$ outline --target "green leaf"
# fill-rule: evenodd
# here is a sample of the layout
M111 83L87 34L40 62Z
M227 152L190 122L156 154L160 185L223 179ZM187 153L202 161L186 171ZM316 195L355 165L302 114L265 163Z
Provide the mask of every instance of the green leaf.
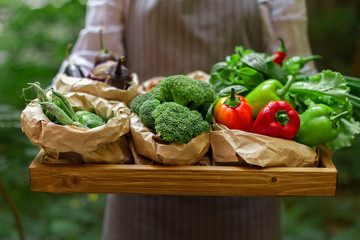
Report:
M255 53L249 53L242 58L242 62L250 67L254 68L254 69L264 73L266 73L268 72L268 68L263 56L261 54Z
M238 74L243 81L244 81L245 85L249 87L249 89L251 89L255 87L259 84L264 81L264 79L261 73L252 68L248 67L243 67L239 69Z
M269 79L275 79L279 80L282 84L286 84L287 80L287 75L283 69L277 64L273 62L269 61L271 62L267 62L268 71L267 71L266 75L267 75Z
M340 121L340 125L341 129L340 133L336 139L326 144L326 148L333 150L338 150L345 147L349 147L352 146L354 140L356 135L360 133L360 123L351 118L350 120L346 119L341 119Z
M245 96L249 91L245 86L239 85L231 85L233 86L229 86L221 90L218 95L219 98L226 97L230 96L231 94L231 89L234 88L235 90L235 94L238 95Z
M302 81L293 83L290 88L289 92L295 95L303 94L312 97L318 95L328 95L335 99L339 101L345 102L349 101L347 99L350 88L347 86L346 81L340 73L329 70L324 70L322 72L310 77L308 82Z

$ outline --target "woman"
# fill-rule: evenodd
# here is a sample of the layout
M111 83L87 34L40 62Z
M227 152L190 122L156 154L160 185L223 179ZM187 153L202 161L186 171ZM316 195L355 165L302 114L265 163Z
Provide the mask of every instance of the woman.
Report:
M99 51L99 31L102 29L105 47L113 51L117 57L125 55L128 68L138 74L141 82L155 76L167 76L177 74L185 74L197 70L209 72L213 64L223 60L234 52L235 46L241 45L259 51L273 53L279 44L277 37L281 37L286 41L288 54L310 55L310 50L306 26L307 22L305 0L292 0L288 1L276 0L175 0L171 1L167 0L88 0L86 26L82 31L70 57L71 61L82 66L82 70L87 74L93 66L94 60ZM188 239L281 239L278 198L179 196L166 196L153 194L155 195L108 195L102 235L103 239L148 239Z

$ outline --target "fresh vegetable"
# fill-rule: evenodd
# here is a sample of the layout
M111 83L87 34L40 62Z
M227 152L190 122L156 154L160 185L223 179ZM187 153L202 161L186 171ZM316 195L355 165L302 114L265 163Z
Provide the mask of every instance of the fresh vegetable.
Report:
M286 49L285 44L282 38L279 37L280 44L278 48L275 52L275 55L273 59L272 58L272 62L273 62L279 65L280 66L282 66L284 60L286 56Z
M340 128L341 130L339 136L331 142L326 143L326 147L332 150L336 150L345 147L351 146L356 135L360 133L360 122L355 119L353 115L356 111L354 109L360 110L356 97L349 94L350 89L345 78L340 73L329 70L324 70L319 73L311 76L306 79L293 83L289 89L289 93L294 100L298 113L301 114L312 105L317 104L324 104L332 108L335 114L338 114L345 111L349 111L350 115L345 118L342 118L339 122Z
M93 113L86 111L79 111L75 112L71 105L69 101L62 93L58 92L51 88L51 94L47 94L47 91L41 88L40 83L36 82L37 83L29 83L30 86L35 89L37 95L37 99L30 102L33 103L38 103L42 107L44 114L48 117L51 122L62 125L71 125L84 128L91 128L102 125L106 123L101 117ZM23 92L28 89L28 88L24 89L23 88Z
M271 101L261 110L253 124L251 128L251 132L255 133L274 137L278 137L286 139L293 139L296 135L299 129L300 125L300 119L298 113L292 108L290 104L284 101Z
M251 126L253 122L253 118L250 106L243 96L235 95L235 90L236 89L232 88L231 95L227 97L224 97L219 100L214 107L213 114L215 122L220 123L226 126L230 129L236 129L245 131L249 131Z
M172 82L172 86L170 90L173 101L189 108L192 110L197 110L200 112L208 111L207 110L209 106L216 98L215 93L209 84L203 81L199 80L192 79L188 77L184 76L179 76ZM158 86L161 87L162 85Z
M341 130L338 121L348 115L349 115L349 111L346 111L334 116L334 112L332 108L324 104L317 104L308 108L305 112L300 115L300 128L294 140L300 143L310 146L314 146L327 143L337 138Z
M84 75L82 71L79 66L73 63L69 60L69 56L70 50L72 46L72 45L70 42L67 46L66 55L67 64L65 69L64 72L67 75L73 77L84 77Z
M235 90L235 94L238 95L244 96L249 92L247 88L241 85L233 85L235 86L230 86L223 89L219 92L217 96L220 98L230 96L233 88Z
M315 104L325 104L333 109L335 115L345 111L350 111L349 115L338 122L340 129L339 135L333 140L325 144L328 149L335 150L352 145L356 134L360 134L360 97L357 96L360 91L360 79L348 76L344 77L339 73L329 70L325 70L317 74L312 74L311 68L304 70L306 63L322 58L318 55L306 56L300 56L296 55L283 60L283 65L281 66L273 61L275 55L269 55L249 49L245 49L241 46L236 46L234 54L226 57L225 61L214 64L211 70L209 82L217 94L223 89L228 89L234 86L240 86L250 91L245 97L249 102L251 107L257 111L261 110L261 107L254 107L251 103L254 99L248 100L247 96L252 95L263 101L263 106L272 100L286 100L300 115L310 107ZM293 82L283 98L277 98L280 96L274 96L272 90L269 94L276 98L265 99L266 94L252 94L253 90L268 80L274 80L279 82L283 85L274 84L281 88L286 85L290 77L294 77ZM205 119L209 122L213 122L212 113L214 107L210 107Z
M143 93L136 96L130 103L130 108L131 112L133 112L139 115L140 113L140 109L144 102L148 100L155 100L156 98L151 94L147 93Z
M287 73L288 74L294 75L298 74L303 67L309 62L313 60L319 59L323 58L322 57L318 55L306 56L300 56L297 55L293 56L284 60L283 64L283 68Z
M235 49L235 53L230 56L226 57L225 61L219 62L213 65L212 69L211 69L209 82L217 93L226 87L239 85L251 90L266 79L276 79L285 85L287 79L286 77L286 73L281 66L273 62L274 56L256 52L251 49L245 49L241 46L237 46Z
M54 90L54 89L50 89L52 90L52 97L53 101L66 112L68 116L70 116L72 120L77 121L78 121L78 119L70 103L66 97L62 94L61 93Z
M97 127L106 124L105 120L103 119L98 115L92 112L87 111L83 110L80 110L75 113L78 118L80 123L84 124L86 127L91 128Z
M210 131L210 126L208 122L204 121L202 116L199 112L195 110L191 110L184 106L174 102L165 102L154 108L156 109L152 112L152 116L155 121L155 130L160 133L162 138L170 142L187 143L191 141L191 139L203 133L206 133Z
M164 79L146 93L145 92L146 96L139 95L133 99L130 105L132 111L139 114L139 109L143 102L150 98L154 98L160 101L161 103L173 101L186 107L190 108L192 110L196 110L200 112L204 117L211 104L216 98L215 92L208 83L200 80L196 80L186 76L182 75L173 75L175 76L170 76Z
M155 108L161 104L159 100L155 99L148 99L150 100L146 100L140 107L139 112L138 114L143 124L151 129L154 129L155 127L155 120L152 116L152 112L156 109Z
M290 101L289 96L287 92L295 79L293 76L289 75L288 80L284 87L278 80L272 79L267 80L261 83L248 94L244 97L250 105L253 117L255 119L260 111L271 101L286 100Z
M100 50L98 54L95 59L95 66L101 63L106 62L110 60L112 61L116 61L116 59L113 54L109 50L105 49L103 42L102 31L101 29L99 32Z
M130 70L123 65L124 61L125 63L125 58L121 57L117 62L112 60L110 60L97 64L95 67L91 72L88 77L89 78L94 80L101 81L107 84L111 85L120 89L126 89L130 86L131 82L131 75Z
M209 108L216 98L215 92L211 87L209 83L200 80L196 80L183 75L175 75L167 77L158 83L147 92L137 96L130 102L130 110L134 113L138 114L142 123L155 132L159 132L163 139L171 142L184 143L190 142L192 138L210 130L210 124L203 119Z
M53 115L61 125L73 125L74 122L71 117L68 116L64 111L64 110L54 104L55 103L49 102L39 102L39 103L43 109L47 111Z

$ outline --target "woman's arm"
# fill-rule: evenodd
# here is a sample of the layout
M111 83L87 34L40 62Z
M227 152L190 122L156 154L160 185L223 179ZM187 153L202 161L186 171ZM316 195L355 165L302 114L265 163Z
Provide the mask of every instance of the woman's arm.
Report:
M85 24L85 28L81 30L78 38L68 59L79 66L86 76L94 66L94 61L96 56L100 50L99 33L100 29L102 30L103 40L105 48L112 51L116 58L125 54L123 42L122 40L123 36L125 18L129 5L130 0L89 0L87 4ZM64 61L59 72L62 73L66 67L67 61Z

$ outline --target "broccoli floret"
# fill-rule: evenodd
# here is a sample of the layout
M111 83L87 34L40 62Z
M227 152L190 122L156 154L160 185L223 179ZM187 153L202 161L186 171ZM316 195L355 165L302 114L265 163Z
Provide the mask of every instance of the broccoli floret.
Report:
M146 126L152 129L154 129L155 125L155 121L151 114L155 108L161 104L159 100L155 99L148 99L150 100L146 100L141 106L139 110L139 116L141 120L142 123Z
M208 107L216 98L215 92L209 83L200 80L196 80L191 78L184 75L174 75L164 79L160 82L153 88L148 92L151 94L157 99L161 102L170 102L172 101L187 107L193 110L197 110L202 113L206 112Z
M202 115L198 111L190 109L174 102L165 102L155 108L156 109L152 112L152 116L155 120L155 131L160 132L162 139L172 142L183 143L187 143L191 141L191 139L203 133L211 131L208 122L204 121Z
M155 97L151 94L147 93L145 93L138 95L131 101L130 106L130 110L135 113L138 114L140 113L140 108L145 101L148 100L155 99Z
M172 98L171 92L172 86L174 81L177 79L178 75L173 75L175 76L170 76L166 78L165 78L161 81L153 88L149 91L153 96L161 102L169 102L173 101L173 96Z
M211 102L215 100L216 96L214 91L209 84L205 82L200 80L196 80L183 75L179 75L172 85L171 92L172 98L173 96L173 101L189 108L192 110L202 111L205 104L207 107Z

